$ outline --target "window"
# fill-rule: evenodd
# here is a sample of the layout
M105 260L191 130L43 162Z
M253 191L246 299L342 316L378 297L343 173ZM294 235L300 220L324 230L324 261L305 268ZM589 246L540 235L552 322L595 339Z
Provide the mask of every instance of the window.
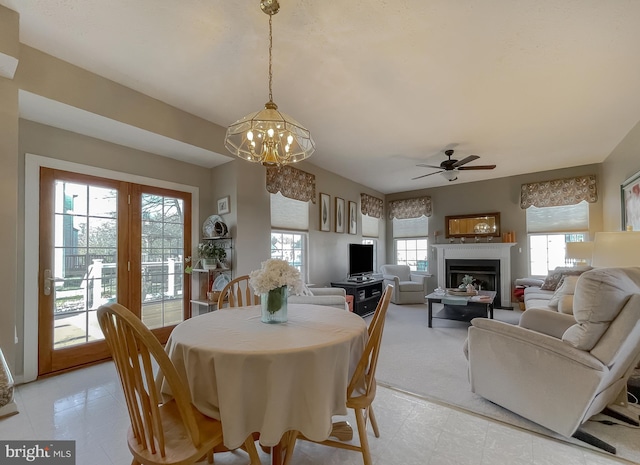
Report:
M285 260L300 271L304 282L308 282L307 257L307 243L309 219L309 203L285 197L280 193L270 194L271 202L271 257Z
M575 205L549 207L529 207L526 211L526 217L529 247L530 275L535 276L546 276L548 272L559 266L565 266L565 251L567 242L580 242L588 240L589 218L589 205L585 200Z
M567 242L582 242L586 240L586 234L579 233L577 234L539 234L529 235L530 270L531 276L546 276L549 270L552 270L559 266L567 266L565 260L565 250Z
M304 281L306 282L306 262L305 258L306 250L306 233L301 233L282 231L271 231L271 258L275 258L285 260L300 271Z
M373 245L373 266L374 272L378 270L377 263L377 240L375 239L362 239L361 243L364 244L369 244Z
M428 271L428 220L425 215L419 218L405 219L393 219L393 231L395 255L396 257L395 263L409 265L412 271Z

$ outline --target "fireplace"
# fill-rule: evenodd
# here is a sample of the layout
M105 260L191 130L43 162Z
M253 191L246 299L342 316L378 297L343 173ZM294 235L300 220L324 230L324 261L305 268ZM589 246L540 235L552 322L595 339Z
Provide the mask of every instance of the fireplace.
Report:
M456 288L461 284L464 276L469 275L473 277L476 288L480 290L496 291L495 302L501 303L500 282L500 260L490 259L445 259L446 283L447 288Z
M511 308L511 248L517 243L493 243L457 244L450 243L442 244L432 244L431 246L437 250L437 278L438 286L442 288L458 287L464 274L469 274L483 281L484 290L496 290L495 306L499 308ZM451 265L454 265L454 272L458 277L453 278L449 277L451 273ZM494 289L484 287L493 285Z

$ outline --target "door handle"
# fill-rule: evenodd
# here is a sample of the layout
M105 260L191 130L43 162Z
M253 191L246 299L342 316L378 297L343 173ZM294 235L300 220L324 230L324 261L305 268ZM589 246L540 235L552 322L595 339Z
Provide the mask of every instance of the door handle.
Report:
M44 272L44 294L47 295L47 296L51 294L51 283L54 282L64 282L64 279L62 278L53 277L50 269L45 269Z

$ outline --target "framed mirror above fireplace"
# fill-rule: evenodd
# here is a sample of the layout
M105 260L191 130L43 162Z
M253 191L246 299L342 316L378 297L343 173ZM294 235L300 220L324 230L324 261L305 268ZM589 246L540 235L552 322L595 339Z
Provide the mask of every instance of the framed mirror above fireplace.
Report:
M496 212L492 213L487 213L449 216L445 216L445 238L458 238L463 237L467 238L478 237L500 237L500 213Z

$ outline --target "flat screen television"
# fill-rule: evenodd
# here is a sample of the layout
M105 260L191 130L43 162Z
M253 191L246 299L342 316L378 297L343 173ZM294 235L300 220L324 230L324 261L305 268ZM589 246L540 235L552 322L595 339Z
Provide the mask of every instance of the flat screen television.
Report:
M374 272L374 252L372 244L363 244L351 243L348 250L349 264L348 270L349 278L356 277L364 277L370 275Z

